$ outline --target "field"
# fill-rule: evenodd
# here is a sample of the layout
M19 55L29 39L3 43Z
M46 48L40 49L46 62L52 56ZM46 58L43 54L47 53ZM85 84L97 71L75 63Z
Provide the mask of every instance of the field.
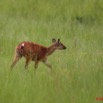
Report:
M103 100L97 100L97 98L103 98L103 0L0 0L0 103L97 103ZM29 72L26 71L24 67L25 63L25 59L23 58L19 61L12 71L10 71L10 66L13 60L15 46L19 43L23 41L30 41L35 42L41 44L45 46L50 46L52 43L52 38L61 39L61 41L67 48L66 50L62 51L59 50L52 54L48 59L53 68L54 73L50 71L44 64L40 63L37 70L34 69L34 64L35 63L31 62L28 68Z

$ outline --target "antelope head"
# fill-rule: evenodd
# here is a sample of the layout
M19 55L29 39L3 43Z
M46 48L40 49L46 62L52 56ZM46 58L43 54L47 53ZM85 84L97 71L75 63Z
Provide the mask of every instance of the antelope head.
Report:
M53 38L52 40L53 46L55 49L63 50L66 49L66 48L63 43L60 42L60 39L57 40Z

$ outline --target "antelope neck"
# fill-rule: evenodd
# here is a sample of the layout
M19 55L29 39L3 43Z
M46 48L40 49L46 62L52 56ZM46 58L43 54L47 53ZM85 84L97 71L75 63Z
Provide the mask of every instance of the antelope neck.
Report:
M51 55L56 49L53 44L52 46L48 47L47 50L47 56Z

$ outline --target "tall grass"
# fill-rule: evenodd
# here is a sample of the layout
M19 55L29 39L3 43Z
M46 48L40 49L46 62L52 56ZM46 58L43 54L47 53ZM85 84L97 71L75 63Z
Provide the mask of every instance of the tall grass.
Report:
M102 54L103 48L103 17L103 0L43 0L4 0L0 0L0 103L60 103L95 103L100 102L95 99L98 97L103 97L103 91L102 93L103 85L103 52ZM28 68L29 70L29 74L24 68L25 60L23 59L20 60L15 67L11 73L10 69L10 65L12 62L15 46L19 43L23 41L31 41L47 46L51 45L51 38L60 38L62 42L66 45L67 49L64 51L57 51L49 57L49 62L52 64L54 73L51 72L44 64L40 63L38 69L35 71L33 62L31 62Z

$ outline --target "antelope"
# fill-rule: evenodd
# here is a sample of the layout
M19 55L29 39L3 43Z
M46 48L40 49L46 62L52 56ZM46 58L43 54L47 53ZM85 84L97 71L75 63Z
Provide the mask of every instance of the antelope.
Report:
M51 46L47 47L41 45L31 42L27 42L27 41L25 42L21 42L20 44L16 46L15 51L14 59L12 64L11 65L11 70L12 70L16 63L23 57L26 59L25 66L25 68L26 70L30 61L34 61L35 63L35 70L38 66L38 63L41 62L43 62L47 67L52 68L52 66L48 63L47 58L48 56L52 54L55 50L60 49L58 50L63 50L67 48L60 42L60 39L56 40L57 39L52 39L52 43L53 43Z

